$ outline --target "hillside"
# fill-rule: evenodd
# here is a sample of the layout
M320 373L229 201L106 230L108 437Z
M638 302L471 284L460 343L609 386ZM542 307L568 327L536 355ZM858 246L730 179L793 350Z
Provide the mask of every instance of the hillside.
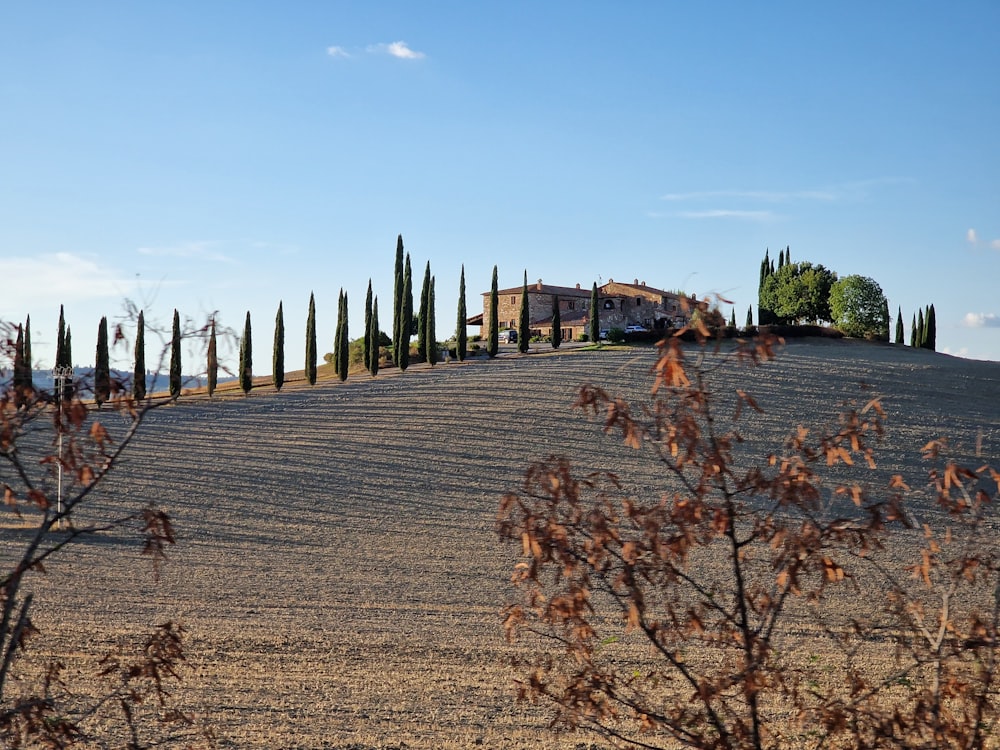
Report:
M639 492L656 492L661 480L649 458L625 448L571 408L577 386L586 380L637 400L647 393L655 354L650 348L517 357L352 379L275 394L268 389L214 403L194 400L156 411L96 509L153 498L173 514L180 540L158 584L132 541L79 546L52 565L38 592L37 624L56 651L69 654L73 669L168 618L180 619L190 632L186 704L206 711L226 748L466 748L578 747L590 737L551 737L545 729L547 714L540 709L515 705L498 611L506 600L514 551L500 547L493 529L499 495L516 486L527 463L553 452L570 455L581 468L616 470ZM920 470L918 450L928 439L946 436L962 460L997 463L1000 455L1000 364L967 361L925 351L856 342L791 342L775 361L753 371L726 366L712 376L726 409L737 384L754 394L766 413L748 421L746 451L761 456L774 449L791 426L829 421L847 399L882 394L889 421L878 474ZM6 557L16 536L8 533L0 551Z

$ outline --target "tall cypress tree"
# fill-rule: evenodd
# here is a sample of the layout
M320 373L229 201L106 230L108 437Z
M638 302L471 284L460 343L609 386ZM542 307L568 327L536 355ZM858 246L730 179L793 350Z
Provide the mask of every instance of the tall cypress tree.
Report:
M335 329L335 339L332 354L332 362L335 374L339 376L340 372L340 358L339 356L342 330L341 322L343 317L344 299L344 295L343 288L340 288L338 296L338 304L337 321Z
M56 370L65 373L67 365L66 360L66 330L63 305L60 305L59 319L58 321L55 363ZM66 393L65 382L61 388L57 377L54 390L55 396L57 401L61 401Z
M781 270L786 264L784 251L782 249L779 253L778 270Z
M239 382L244 394L248 394L252 387L252 350L251 319L250 312L247 311L243 336L240 343L240 351L239 355L240 369L240 373Z
M916 346L919 348L924 348L925 340L925 323L923 310L918 308L918 313L916 333Z
M394 297L392 327L392 348L393 362L398 364L400 360L399 353L399 342L401 338L399 326L403 305L404 281L404 251L401 233L397 239L394 274Z
M380 350L380 335L378 317L378 300L376 296L373 301L370 336L373 343L369 367L369 371L372 377L376 376L379 368Z
M427 326L425 334L426 342L426 358L432 367L435 365L438 359L438 347L436 339L435 289L435 277L431 276L428 297Z
M307 382L311 385L315 385L317 378L317 350L316 327L316 316L314 295L311 291L309 303L306 328L305 359L305 371Z
M592 288L590 302L589 337L592 342L596 343L600 343L600 327L598 301L598 294L597 285L594 281Z
M134 349L134 365L132 385L132 396L137 401L144 400L147 392L146 383L145 346L144 340L145 336L144 313L140 309L137 321L137 325Z
M525 271L519 312L518 325L518 349L521 353L525 353L529 350L530 327L530 316L526 269Z
M456 332L456 357L460 362L465 360L467 353L467 324L466 289L463 264L461 268L460 279Z
M487 353L490 358L496 357L498 352L499 340L499 333L498 328L499 324L498 313L498 272L496 264L493 269L490 296Z
M934 306L932 303L928 308L925 324L924 343L924 348L928 349L932 351L936 351L936 315Z
M753 305L749 305L748 308L745 324L746 328L749 329L753 327L752 306Z
M897 317L895 329L895 345L901 345L905 344L903 322L901 312L901 307L899 307Z
M63 351L64 357L63 366L69 374L68 378L64 382L62 395L63 399L68 400L72 399L75 388L75 371L72 362L72 352L71 329L67 323L63 344Z
M341 302L339 319L338 324L338 344L336 352L337 372L339 379L343 382L348 378L349 370L349 339L348 316L348 296L346 292L342 290L341 295Z
M14 350L13 373L13 378L12 385L14 393L14 402L18 407L24 403L27 396L27 390L30 389L26 382L24 352L24 334L22 325L18 324L17 335Z
M428 259L425 268L425 272L422 284L420 298L420 305L418 314L417 341L417 349L421 358L428 362L427 351L428 344L427 337L427 324L429 305L429 296L431 276L430 271L430 264Z
M181 372L182 368L181 359L181 339L179 313L176 308L173 313L171 344L171 354L169 370L169 391L171 398L176 400L179 396L181 392Z
M412 334L413 308L412 281L412 273L409 254L406 254L404 269L403 292L399 323L398 367L405 371L409 364L409 352L410 338Z
M218 376L218 366L217 347L216 326L214 316L210 325L210 335L207 354L207 388L208 394L211 398L216 389Z
M731 317L729 322L729 326L732 328L736 328L735 307L733 307L731 311Z
M551 329L551 344L553 349L558 349L562 342L561 319L559 300L558 295L553 295L552 302Z
M272 372L272 381L277 391L280 391L283 385L285 376L284 355L284 343L285 335L283 317L283 306L280 300L276 316L273 349Z
M370 369L371 354L372 350L371 325L373 298L371 279L369 279L366 296L364 316L363 355L363 363L366 370Z
M108 332L107 316L102 316L99 325L95 358L94 379L94 399L99 407L110 398L111 389Z
M912 318L911 326L910 343L910 348L916 348L918 345L917 335L918 331L917 326L917 319L915 313Z
M25 365L26 381L26 387L30 389L33 388L33 364L31 344L30 315L27 315L24 327L23 360Z

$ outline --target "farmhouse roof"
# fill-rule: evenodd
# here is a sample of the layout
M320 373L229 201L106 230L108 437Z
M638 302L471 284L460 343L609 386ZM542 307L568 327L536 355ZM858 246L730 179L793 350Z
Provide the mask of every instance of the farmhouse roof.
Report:
M676 297L681 296L676 293L656 288L651 286L647 286L645 282L641 282L637 279L633 283L617 282L610 278L607 283L598 289L610 296L612 295L606 292L606 287L613 285L619 287L628 287L643 292L651 293L662 296L672 296Z
M528 284L528 293L538 293L550 295L557 295L561 297L589 297L591 293L591 288L583 289L579 284L575 288L544 284L540 279L535 284ZM523 289L523 285L506 289L498 290L498 295L507 295L520 294ZM487 296L491 292L484 292L482 296Z

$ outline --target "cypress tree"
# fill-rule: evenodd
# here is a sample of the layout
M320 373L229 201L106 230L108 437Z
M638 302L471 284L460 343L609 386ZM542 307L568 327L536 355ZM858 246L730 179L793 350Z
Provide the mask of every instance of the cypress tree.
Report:
M240 352L239 356L240 368L240 386L244 393L248 394L252 387L252 350L251 319L250 312L247 311L243 336L240 343Z
M369 367L369 371L372 377L376 376L379 368L380 350L380 335L378 317L378 300L376 296L373 301L370 336L373 344L372 349Z
M94 399L99 407L110 398L111 389L108 336L108 326L106 316L102 316L99 325L95 358L94 381Z
M23 327L19 323L17 331L17 335L14 349L13 376L12 386L14 391L14 400L15 406L20 407L24 402L27 395L26 390L30 389L30 386L26 386L25 371L24 348L24 338Z
M897 317L895 329L895 345L902 345L905 343L904 336L904 331L901 311L901 307L899 307Z
M342 290L341 295L341 302L338 326L338 346L336 351L337 371L339 378L342 382L348 378L349 368L349 342L348 319L348 294Z
M64 310L63 305L60 305L60 309L57 332L57 336L55 360L55 370L65 372L66 362L66 328L64 318ZM54 383L54 391L56 400L61 401L66 393L65 381L62 388L58 386L58 377Z
M146 377L144 331L144 312L140 310L137 320L137 327L134 348L134 365L132 387L132 395L135 400L140 401L145 399L146 395Z
M936 351L936 315L934 306L932 303L928 309L925 323L924 344L924 348L928 349L932 351Z
M764 258L761 263L759 279L758 296L758 324L762 326L772 323L773 313L769 310L764 303L764 286L768 277L772 272L772 267L769 258L769 249L766 249Z
M64 359L63 366L69 374L68 378L64 383L62 397L68 401L72 398L75 387L75 371L72 362L72 353L71 330L69 325L67 325L63 342L63 349Z
M790 265L791 263L790 252L790 246L786 246L785 253L785 265Z
M371 280L369 279L366 296L364 316L363 355L363 362L366 370L370 369L370 365L372 349L371 325L373 298Z
M404 280L403 239L400 233L397 239L394 274L394 297L392 327L392 342L393 362L398 364L400 360L399 353L399 342L401 338L399 325L402 313L403 304Z
M438 357L438 348L436 338L435 292L435 277L431 276L428 295L428 301L427 320L425 336L426 340L426 359L432 367L436 364Z
M889 332L890 320L890 315L887 298L883 296L883 308L882 312L885 323L884 327L880 332L880 340L887 342L890 340Z
M216 324L213 316L210 326L210 335L207 354L207 385L208 395L211 397L216 389L218 376L217 340L216 335Z
M412 274L409 254L407 254L404 266L403 291L399 321L398 367L405 372L409 364L409 344L412 331L413 304L412 287Z
M467 328L466 324L467 318L466 295L466 289L463 264L461 268L456 333L456 357L460 362L465 360L467 353Z
M561 317L558 295L553 295L552 305L551 328L551 343L553 349L558 349L562 342Z
M339 376L340 372L340 358L339 356L342 330L341 322L343 317L344 299L343 289L341 288L338 295L338 304L337 321L335 329L335 339L332 354L332 362L335 374Z
M925 338L925 323L923 311L922 309L918 309L918 313L916 333L916 346L919 348L924 348Z
M748 308L745 325L747 329L753 328L752 305L749 305Z
M171 344L171 353L169 371L169 391L171 398L176 400L179 396L181 392L181 340L179 314L176 308L173 313Z
M520 304L518 323L518 350L522 353L526 353L529 348L530 329L529 324L530 317L526 270L524 271L524 279Z
M912 318L911 326L910 345L911 348L915 348L918 346L917 335L917 319L915 313Z
M592 288L590 302L590 309L589 332L590 340L595 343L600 343L600 327L598 301L598 292L596 282L594 282Z
M27 388L33 389L33 363L31 345L30 314L26 319L24 327L23 359L25 367L25 375L26 377L25 384Z
M285 335L283 317L283 306L280 300L276 316L273 349L272 372L272 378L273 384L277 391L280 391L283 385L285 376L284 367L284 343Z
M491 359L496 356L498 352L499 340L498 326L499 322L498 317L498 273L496 264L493 269L491 286L487 350L488 355Z
M782 249L779 253L778 270L781 270L786 264L784 251Z
M306 330L305 359L305 371L307 382L311 385L315 385L317 378L317 350L315 309L314 294L310 293Z
M417 349L421 358L428 362L427 349L428 345L427 334L430 283L431 279L430 268L430 263L427 261L421 289L417 331Z
M731 311L731 317L729 322L729 326L732 328L736 328L735 307L733 307Z

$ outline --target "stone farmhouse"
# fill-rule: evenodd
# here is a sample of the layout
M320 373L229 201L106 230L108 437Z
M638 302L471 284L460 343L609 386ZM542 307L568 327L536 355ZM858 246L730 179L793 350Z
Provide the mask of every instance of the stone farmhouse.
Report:
M648 286L637 279L631 284L610 280L598 289L599 330L624 329L631 325L640 325L650 330L661 330L667 327L681 327L687 324L694 309L705 304L677 294ZM574 288L544 284L540 278L536 283L528 286L529 326L532 336L550 336L552 331L552 306L554 297L559 297L560 325L563 340L575 340L589 331L591 289L582 287L578 283ZM517 328L523 287L518 286L498 291L498 320L500 329ZM490 293L486 291L483 295L483 313L467 320L470 325L479 325L482 337L487 337L490 312Z

